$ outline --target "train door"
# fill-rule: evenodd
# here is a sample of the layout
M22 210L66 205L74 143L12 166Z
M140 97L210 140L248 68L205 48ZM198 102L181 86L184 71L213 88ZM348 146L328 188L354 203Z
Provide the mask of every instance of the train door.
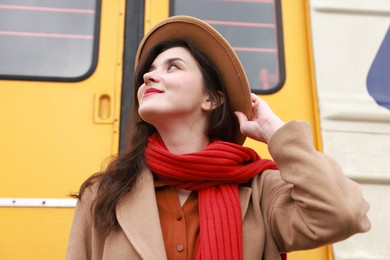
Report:
M172 15L191 15L207 21L225 36L239 56L247 73L253 92L261 95L284 120L299 119L310 121L313 130L314 142L317 148L321 149L317 111L317 106L311 47L311 42L308 0L291 1L275 0L250 1L244 0L232 0L226 1L204 0L200 1L182 0L147 0L145 7L145 32L162 19ZM288 259L332 259L330 247L323 247L318 249L290 254ZM266 147L248 140L246 144L259 151L265 157L269 156Z
M64 259L65 252L75 201L69 198L69 194L77 191L81 183L91 174L98 171L102 162L118 150L120 97L121 93L124 14L124 1L76 0L61 1L27 0L14 1L0 0L0 179L0 259Z

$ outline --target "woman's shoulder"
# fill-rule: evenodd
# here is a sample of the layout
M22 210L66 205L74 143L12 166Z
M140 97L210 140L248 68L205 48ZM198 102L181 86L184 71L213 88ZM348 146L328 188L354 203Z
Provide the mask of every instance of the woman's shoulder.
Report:
M272 169L268 169L253 177L250 183L250 187L253 189L263 191L269 191L286 187L290 187L291 185L286 183L282 178L279 170Z
M98 194L98 190L100 185L101 178L97 177L96 176L93 180L90 178L83 183L80 188L79 194L77 196L77 207L81 207L85 212L90 212L92 209L94 201L95 201Z
M83 202L83 204L92 202L96 197L98 192L99 183L95 182L93 183L91 183L88 187L84 188L84 190L80 194L78 199Z

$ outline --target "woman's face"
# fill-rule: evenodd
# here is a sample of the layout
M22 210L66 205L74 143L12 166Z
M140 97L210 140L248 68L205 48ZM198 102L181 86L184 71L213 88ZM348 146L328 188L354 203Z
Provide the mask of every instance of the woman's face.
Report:
M144 84L141 85L138 91L137 96L139 103L139 114L143 120L155 126L170 119L183 119L182 122L194 122L200 117L205 116L204 111L209 110L210 103L208 95L204 92L202 75L197 63L188 50L182 47L173 47L159 54L153 62L149 71L144 76Z

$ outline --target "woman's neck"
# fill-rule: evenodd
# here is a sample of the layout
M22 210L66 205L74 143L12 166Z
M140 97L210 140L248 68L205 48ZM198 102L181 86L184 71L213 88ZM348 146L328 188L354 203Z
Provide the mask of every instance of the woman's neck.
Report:
M195 152L199 151L203 149L208 145L209 141L208 137L205 135L206 123L206 117L200 117L196 119L192 118L186 119L188 118L178 117L174 118L166 117L165 120L160 121L160 124L156 124L155 126L161 137L169 152L176 154L183 154Z
M204 149L208 145L209 141L207 137L203 134L191 131L175 131L175 133L167 133L163 131L158 131L167 148L171 153L178 154L185 154L199 151Z
M180 124L171 122L170 124L164 126L156 127L156 128L169 152L176 154L183 154L195 152L202 150L207 146L209 142L208 137L204 134L205 128L203 124L199 122L192 124Z

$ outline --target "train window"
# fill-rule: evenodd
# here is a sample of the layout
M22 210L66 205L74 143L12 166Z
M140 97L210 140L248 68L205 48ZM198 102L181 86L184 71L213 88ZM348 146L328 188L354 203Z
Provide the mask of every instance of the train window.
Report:
M205 20L222 34L229 42L235 50L241 61L247 74L253 93L266 94L273 93L280 89L284 83L285 77L283 47L281 21L281 11L280 0L199 0L195 1L191 0L172 0L170 3L170 15L190 15Z
M85 78L93 72L96 66L97 60L98 29L100 10L100 0L23 0L0 0L0 77L8 79L20 79L66 81L77 81Z

